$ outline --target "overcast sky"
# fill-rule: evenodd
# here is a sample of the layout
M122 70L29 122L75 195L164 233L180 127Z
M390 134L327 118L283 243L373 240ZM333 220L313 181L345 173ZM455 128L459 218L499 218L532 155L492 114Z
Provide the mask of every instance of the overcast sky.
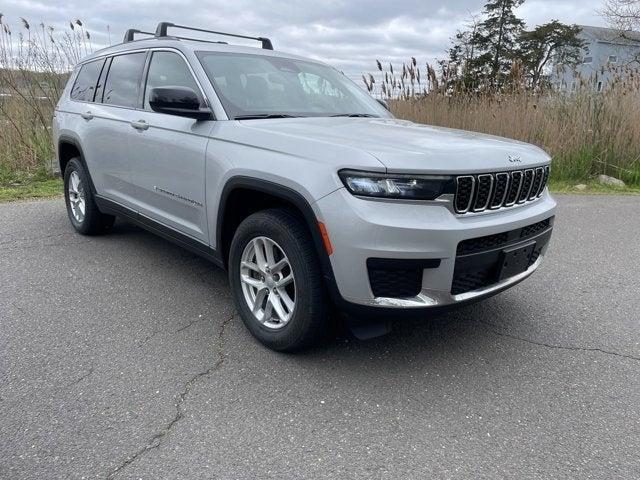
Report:
M111 31L111 43L119 43L125 30L132 27L153 31L158 21L167 21L224 31L267 36L271 38L276 49L308 56L328 62L352 76L375 70L375 60L400 63L413 55L422 63L444 56L451 37L473 14L481 11L485 0L291 0L287 1L213 0L206 1L140 0L122 2L112 1L11 0L0 7L4 22L11 24L15 32L21 16L35 25L41 23L62 27L70 20L81 19L92 35L94 45L108 45L107 25ZM604 25L597 12L604 0L527 0L518 13L530 27L554 19L567 23Z

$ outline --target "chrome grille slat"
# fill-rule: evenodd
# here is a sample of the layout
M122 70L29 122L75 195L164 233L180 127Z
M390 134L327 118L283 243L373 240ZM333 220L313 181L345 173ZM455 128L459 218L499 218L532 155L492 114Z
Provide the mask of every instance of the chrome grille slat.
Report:
M550 172L550 167L545 165L543 175L543 179L540 188L538 192L537 197L540 197L544 191L545 188L547 184Z
M472 175L456 176L456 193L454 201L454 206L457 213L467 213L473 204L474 199L476 178ZM466 198L468 195L468 201Z
M523 171L522 179L522 183L520 193L519 192L517 203L520 204L524 203L527 199L531 190L533 184L534 176L534 169L527 169Z
M488 173L469 175L461 175L456 177L456 190L453 201L455 213L464 214L469 212L476 213L524 204L524 203L534 201L542 195L549 178L549 166L504 172Z
M537 197L538 193L540 190L540 186L542 182L544 174L544 167L536 167L535 171L533 183L527 200L530 201Z
M495 174L495 187L493 193L493 197L490 204L489 209L497 209L503 206L509 189L509 182L510 176L507 172L503 172Z
M487 207L491 198L494 180L494 176L490 174L482 174L477 176L475 193L472 212L477 212L484 211Z
M523 172L519 170L510 172L510 188L505 201L504 206L509 207L514 205L519 197L522 185L523 179Z

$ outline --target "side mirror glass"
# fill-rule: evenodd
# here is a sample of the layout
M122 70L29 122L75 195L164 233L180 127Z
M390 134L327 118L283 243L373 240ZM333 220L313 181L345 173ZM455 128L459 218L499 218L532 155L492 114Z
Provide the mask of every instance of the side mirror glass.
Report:
M152 89L149 96L149 104L153 111L161 113L192 118L199 120L207 120L212 118L212 113L210 109L204 109L200 108L200 99L194 90L188 87L176 86L166 86L164 87L157 87Z

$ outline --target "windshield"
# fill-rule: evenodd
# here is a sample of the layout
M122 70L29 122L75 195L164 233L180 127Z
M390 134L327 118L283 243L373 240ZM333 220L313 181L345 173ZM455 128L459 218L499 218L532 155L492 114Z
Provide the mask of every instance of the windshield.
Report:
M357 116L386 117L390 116L386 109L341 73L325 65L286 58L246 54L215 52L198 52L197 54L229 117L233 119L252 118L271 118L283 116Z

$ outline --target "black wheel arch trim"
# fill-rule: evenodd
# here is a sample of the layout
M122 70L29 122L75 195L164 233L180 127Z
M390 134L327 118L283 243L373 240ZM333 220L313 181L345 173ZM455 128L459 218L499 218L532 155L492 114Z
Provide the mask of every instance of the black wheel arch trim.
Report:
M218 209L216 225L216 247L226 267L227 260L223 243L224 219L227 208L227 201L232 192L237 189L244 189L256 191L274 196L290 203L301 212L312 238L320 263L326 285L334 302L341 302L342 298L336 284L329 256L325 249L323 240L318 225L318 220L310 204L303 195L291 188L271 181L245 176L235 176L228 179L223 188Z
M58 141L56 146L57 150L57 157L61 175L64 179L64 170L61 163L61 157L60 153L62 144L64 143L72 145L78 150L79 154L79 159L85 169L89 178L89 182L92 194L96 195L96 190L91 174L89 170L81 143L77 137L66 134L63 134L58 137Z

